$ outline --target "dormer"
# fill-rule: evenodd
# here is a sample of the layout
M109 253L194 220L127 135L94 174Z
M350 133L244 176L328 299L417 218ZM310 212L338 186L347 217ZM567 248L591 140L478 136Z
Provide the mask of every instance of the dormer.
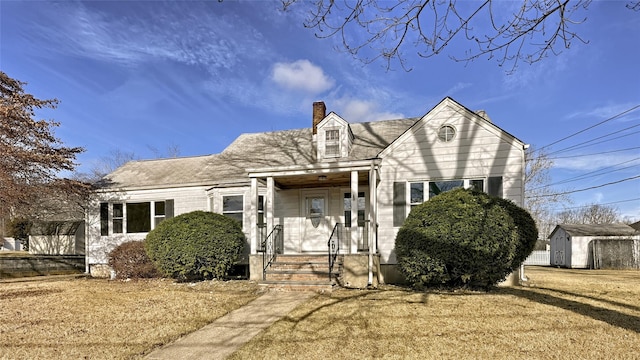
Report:
M317 125L317 132L316 139L317 159L322 162L331 161L338 161L349 156L354 137L348 122L333 112L331 112L322 119Z

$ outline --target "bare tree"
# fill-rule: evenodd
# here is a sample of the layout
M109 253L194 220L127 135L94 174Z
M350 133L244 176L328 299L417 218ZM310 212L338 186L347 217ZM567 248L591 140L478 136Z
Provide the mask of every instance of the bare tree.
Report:
M156 147L151 145L147 145L147 148L154 154L155 158L176 158L180 156L181 154L180 146L176 144L169 144L168 146L167 144L165 151L161 151Z
M60 171L72 171L76 165L74 161L77 155L85 150L80 147L66 147L54 134L53 130L60 124L54 121L36 120L36 110L46 108L55 108L58 102L56 99L44 100L38 99L32 95L25 92L23 88L25 83L11 78L5 73L0 70L0 155L0 213L0 218L4 218L14 212L20 207L32 204L38 192L33 189L46 189L56 178Z
M570 203L569 197L548 185L551 183L550 171L555 163L548 156L544 150L537 150L530 146L525 152L525 199L524 203L525 207L530 213L536 222L540 237L545 238L549 235L555 225L554 213L552 208L559 204L565 204Z
M321 38L340 37L344 50L368 64L380 58L385 61L388 69L392 67L392 62L396 61L406 70L410 70L406 65L406 51L416 52L419 57L429 58L442 53L449 45L466 41L468 50L462 53L449 56L456 61L469 61L486 56L497 59L499 65L511 64L510 71L514 71L520 60L530 64L539 61L550 54L557 54L564 49L569 49L573 41L587 42L573 29L587 20L581 12L589 7L591 0L524 0L508 2L495 0L471 1L441 0L312 0L310 16L305 22L305 27L315 30L316 36ZM280 0L285 10L297 3L307 3L300 0ZM640 6L638 1L626 4L628 8L637 11Z
M599 204L592 204L588 206L562 211L557 216L557 223L572 224L610 224L622 222L622 219L617 208Z

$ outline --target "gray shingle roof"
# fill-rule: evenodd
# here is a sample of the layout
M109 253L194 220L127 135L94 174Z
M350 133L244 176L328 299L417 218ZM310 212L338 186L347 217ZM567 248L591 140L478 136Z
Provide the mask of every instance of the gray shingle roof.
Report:
M221 182L237 180L247 180L246 169L276 166L307 165L315 163L316 153L312 139L312 128L271 132L242 134L220 154L202 156L153 160L131 161L116 170L103 179L102 186L106 188L145 188L202 185L211 185ZM415 123L419 118L403 119L350 124L354 137L352 149L348 160L359 160L373 158Z
M563 228L570 236L620 236L633 235L637 232L635 229L625 224L561 224L557 227Z

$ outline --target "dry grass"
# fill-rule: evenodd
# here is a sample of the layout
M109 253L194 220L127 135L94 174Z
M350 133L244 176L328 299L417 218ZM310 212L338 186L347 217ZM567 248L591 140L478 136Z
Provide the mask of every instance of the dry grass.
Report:
M26 251L14 251L2 250L4 251L0 251L0 256L13 257L17 256L22 257L33 257L33 255Z
M81 278L61 280L0 283L0 359L115 359L138 358L160 345L170 342L211 322L217 318L247 303L259 295L256 285L245 281L185 283L177 284L169 280L132 281L128 282Z
M488 293L468 292L413 292L398 288L390 288L374 291L345 290L318 296L298 308L250 342L233 355L232 359L266 358L343 359L347 358L444 359L638 359L640 352L640 271L604 271L574 270L528 267L527 274L533 281L533 287L502 288Z

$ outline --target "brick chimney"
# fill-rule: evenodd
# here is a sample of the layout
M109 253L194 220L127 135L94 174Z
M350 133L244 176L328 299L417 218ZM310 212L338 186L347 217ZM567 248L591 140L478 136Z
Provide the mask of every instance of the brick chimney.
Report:
M326 114L326 107L324 102L320 101L318 102L314 102L313 105L313 114L312 123L313 131L313 135L317 135L317 125L325 118Z

